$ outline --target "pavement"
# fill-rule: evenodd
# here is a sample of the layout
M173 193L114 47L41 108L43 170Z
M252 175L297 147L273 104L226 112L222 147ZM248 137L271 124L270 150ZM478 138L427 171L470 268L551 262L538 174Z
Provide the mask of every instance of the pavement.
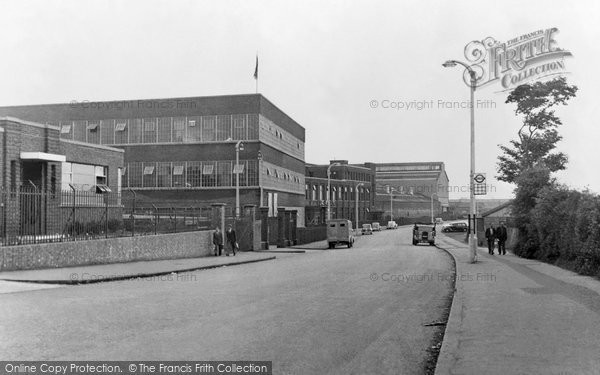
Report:
M437 237L437 246L446 250L454 257L456 265L456 289L435 373L440 374L600 374L600 340L597 329L600 325L600 280L584 276L538 261L520 258L512 254L500 255L489 255L486 248L478 248L478 262L470 264L468 246L442 234Z
M252 252L238 252L236 256L230 256L190 258L166 260L131 262L125 263L57 268L36 270L6 271L0 272L0 281L22 282L48 284L85 284L129 279L158 276L174 273L186 272L265 261L276 259L274 255ZM6 284L2 284L2 289L7 289Z

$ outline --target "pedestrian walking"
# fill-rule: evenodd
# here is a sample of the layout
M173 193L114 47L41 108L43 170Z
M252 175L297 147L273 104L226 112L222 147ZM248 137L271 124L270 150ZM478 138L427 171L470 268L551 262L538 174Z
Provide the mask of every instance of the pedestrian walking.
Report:
M232 225L228 225L226 232L226 238L227 242L226 251L226 256L230 256L229 255L231 249L233 252L233 256L235 256L237 247L238 247L236 233L234 229L233 230Z
M496 232L491 223L490 223L488 227L485 232L485 236L487 240L488 244L488 250L490 255L494 255L494 248L496 236Z
M223 248L223 235L221 231L219 226L216 226L214 233L213 231L213 236L214 252L215 256L221 256Z
M498 239L498 251L500 255L506 255L506 250L505 245L507 238L507 230L504 222L501 222L499 227L496 228L496 236Z

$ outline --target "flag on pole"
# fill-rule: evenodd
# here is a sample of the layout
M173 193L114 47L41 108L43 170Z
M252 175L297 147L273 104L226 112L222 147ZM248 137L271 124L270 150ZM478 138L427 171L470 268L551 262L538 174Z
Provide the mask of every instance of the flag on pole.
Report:
M254 79L257 80L258 80L258 55L256 55L256 62L254 75Z

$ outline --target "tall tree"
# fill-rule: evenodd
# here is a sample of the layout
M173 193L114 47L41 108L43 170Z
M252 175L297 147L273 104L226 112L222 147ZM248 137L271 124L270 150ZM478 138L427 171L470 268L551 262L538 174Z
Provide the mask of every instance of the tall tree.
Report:
M563 76L546 82L538 82L531 84L520 85L511 92L506 100L506 103L516 103L515 115L523 115L523 123L518 132L518 140L510 140L510 146L499 145L503 153L499 158L498 167L498 180L516 184L519 174L537 165L543 165L551 172L565 169L568 158L563 152L551 152L556 148L556 144L562 139L557 130L558 126L562 125L562 121L555 114L553 107L557 105L564 105L572 98L576 96L577 86L569 86Z

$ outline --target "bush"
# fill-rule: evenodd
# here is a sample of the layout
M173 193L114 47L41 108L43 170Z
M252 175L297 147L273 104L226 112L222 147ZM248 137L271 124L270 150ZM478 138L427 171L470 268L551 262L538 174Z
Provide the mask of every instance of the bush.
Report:
M587 191L582 192L571 190L564 186L553 186L542 188L536 200L536 206L531 210L529 227L527 227L527 240L534 232L537 238L533 238L535 245L532 250L531 243L524 243L520 244L521 253L528 254L537 259L560 265L586 275L600 276L600 197Z

